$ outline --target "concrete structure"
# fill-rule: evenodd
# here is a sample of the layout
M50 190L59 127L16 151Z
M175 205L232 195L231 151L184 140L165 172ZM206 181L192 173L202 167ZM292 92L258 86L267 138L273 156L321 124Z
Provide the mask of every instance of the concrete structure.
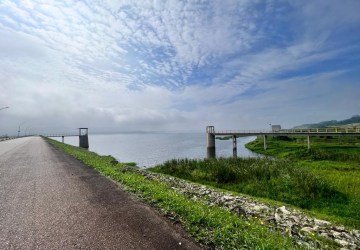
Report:
M72 133L65 133L43 134L40 136L47 137L61 137L62 139L62 143L64 143L64 138L67 137L79 136L79 147L88 149L89 148L88 129L89 128L79 128L79 132L78 134Z
M236 158L237 158L237 143L236 138L238 138L234 135L232 136L233 146L233 157Z
M271 128L272 128L272 132L279 132L281 129L281 125L272 125Z
M307 148L310 149L310 136L360 136L360 127L344 128L322 128L300 129L282 129L274 131L262 130L229 130L215 131L214 126L206 126L207 140L207 158L212 158L216 157L216 151L215 138L217 135L224 136L231 136L233 143L233 155L235 158L237 153L236 138L238 136L257 136L262 135L264 142L264 149L267 149L267 135L280 136L293 136L297 135L303 136L307 136ZM275 126L281 126L279 125L272 125Z
M89 147L88 132L88 128L79 128L79 147L88 149Z
M215 144L215 135L214 126L208 126L206 127L207 137L207 158L214 158L216 157Z

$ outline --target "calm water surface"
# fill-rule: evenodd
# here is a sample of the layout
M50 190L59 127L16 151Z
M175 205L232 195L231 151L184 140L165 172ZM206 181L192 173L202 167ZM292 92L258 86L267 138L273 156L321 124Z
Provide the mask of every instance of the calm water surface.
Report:
M162 163L167 160L181 158L202 159L206 157L206 133L123 133L123 134L89 135L89 150L97 153L101 155L111 155L121 162L136 162L141 167L150 167ZM232 140L216 140L216 152L217 156L221 156L228 157L232 156ZM243 137L237 139L238 149L238 156L249 157L255 157L260 156L243 147L245 144L257 138L253 136L251 137ZM65 137L65 143L76 146L79 144L78 137ZM61 138L54 139L61 141Z

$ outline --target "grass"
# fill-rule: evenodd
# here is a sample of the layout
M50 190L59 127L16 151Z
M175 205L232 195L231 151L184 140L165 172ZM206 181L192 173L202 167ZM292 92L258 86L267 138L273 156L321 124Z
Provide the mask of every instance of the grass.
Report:
M304 169L321 178L336 190L346 196L347 200L343 202L333 202L330 200L322 206L311 207L311 211L318 216L324 216L336 222L358 229L360 229L360 191L360 140L356 137L342 137L338 138L334 137L311 137L311 149L307 150L306 138L302 137L283 138L281 137L270 137L268 140L268 149L264 152L262 139L260 138L248 144L247 147L256 152L261 153L283 159L289 159L294 163L294 167L300 169Z
M255 196L267 198L288 203L303 208L326 207L329 202L342 204L347 202L347 196L338 191L326 181L305 168L294 167L294 161L278 160L267 158L263 159L257 158L219 158L221 159L201 160L172 160L151 169L151 171L167 174L192 181L213 186L215 187Z
M202 244L214 249L296 249L300 248L292 239L287 236L271 230L262 225L257 219L245 219L223 209L215 207L211 207L201 202L191 200L173 190L165 184L152 180L148 180L134 170L135 166L129 166L125 163L118 163L112 156L100 156L95 153L79 148L68 145L49 139L49 142L58 148L80 160L90 167L94 168L104 175L109 177L116 181L120 182L126 189L138 195L148 202L153 204L160 209L165 214L170 214L176 217L181 223L187 232L196 240Z
M287 203L306 210L311 214L323 219L327 219L352 228L360 229L360 180L360 140L356 138L335 138L331 137L317 138L312 138L312 150L307 150L306 138L296 137L292 138L286 137L269 137L268 142L268 150L263 150L263 142L261 138L247 144L248 148L256 152L268 155L273 157L260 159L251 158L199 160L171 160L149 170L162 173L227 190Z

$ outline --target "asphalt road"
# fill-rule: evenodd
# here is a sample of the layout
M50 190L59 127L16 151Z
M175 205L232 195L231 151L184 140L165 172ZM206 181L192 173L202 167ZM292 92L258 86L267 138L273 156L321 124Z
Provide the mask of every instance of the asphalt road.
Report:
M200 249L197 245L187 237L181 229L173 225L154 210L120 189L116 184L71 157L56 149L40 137L31 137L0 142L0 249Z

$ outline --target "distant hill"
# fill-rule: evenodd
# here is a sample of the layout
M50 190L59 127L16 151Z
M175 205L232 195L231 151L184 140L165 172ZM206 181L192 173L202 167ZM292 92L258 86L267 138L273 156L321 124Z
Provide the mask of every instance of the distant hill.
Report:
M355 115L351 117L351 118L339 121L335 120L325 121L317 123L309 124L304 124L299 126L293 127L296 128L317 128L336 127L343 127L356 126L360 126L360 115Z

